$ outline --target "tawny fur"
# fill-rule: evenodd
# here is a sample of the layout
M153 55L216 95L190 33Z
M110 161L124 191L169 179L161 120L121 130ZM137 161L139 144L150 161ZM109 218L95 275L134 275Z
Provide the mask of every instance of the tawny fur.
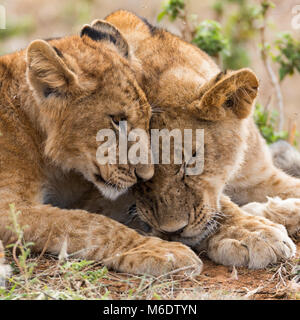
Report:
M243 205L253 201L264 202L270 197L280 196L281 199L300 198L300 180L293 178L274 166L269 149L257 129L251 116L259 82L249 69L232 72L222 73L212 60L199 49L166 31L154 27L132 13L121 10L110 15L105 19L117 27L131 46L134 59L131 64L137 75L138 80L150 103L155 108L159 108L162 113L153 115L150 128L185 129L203 128L205 133L205 161L204 172L198 176L184 176L184 170L177 165L156 165L154 177L149 181L134 188L134 195L137 200L137 209L139 216L152 227L155 234L167 239L179 241L199 248L203 244L211 258L218 263L247 266L251 268L260 268L277 261L291 257L295 252L295 247L281 223L287 228L288 232L292 235L296 229L290 227L292 222L299 221L300 206L283 220L281 214L268 215L273 221L249 215L236 205ZM232 203L224 194L228 195L236 204ZM218 223L222 224L216 233Z
M132 129L139 128L148 131L151 111L144 93L138 85L129 63L130 55L126 53L124 45L125 41L118 32L109 26L109 30L117 40L113 45L109 36L102 38L108 28L104 22L100 33L86 25L82 32L82 37L74 36L49 42L38 40L30 44L27 50L14 53L0 58L0 236L5 245L16 241L16 234L12 231L9 204L13 203L19 212L18 219L20 225L24 227L24 239L34 243L33 249L39 252L43 250L58 254L65 243L67 253L82 258L101 260L104 265L123 272L158 275L180 267L193 265L196 273L201 271L202 263L192 250L179 243L170 243L157 238L141 236L133 230L99 213L99 208L92 213L78 208L88 207L86 195L97 192L97 199L102 203L103 211L110 205L110 200L104 200L100 193L116 196L125 191L137 181L137 176L146 180L153 175L153 166L110 165L100 166L96 160L97 143L96 134L101 129L114 128L111 117L125 117Z
M294 147L287 142L283 140L280 140L270 146L274 164L290 175L295 177L300 178L300 152Z

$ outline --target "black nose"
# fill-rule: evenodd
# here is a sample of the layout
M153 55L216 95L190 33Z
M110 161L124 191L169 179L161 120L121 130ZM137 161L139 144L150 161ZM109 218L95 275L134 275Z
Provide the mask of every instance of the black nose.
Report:
M177 230L173 231L169 231L162 229L161 229L163 233L170 236L179 235L182 233L185 228L184 226L183 228L181 228Z

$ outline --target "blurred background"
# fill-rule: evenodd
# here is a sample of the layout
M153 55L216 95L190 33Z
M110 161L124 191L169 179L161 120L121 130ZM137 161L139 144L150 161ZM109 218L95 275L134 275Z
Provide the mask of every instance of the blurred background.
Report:
M258 76L261 82L260 92L255 114L256 121L266 139L270 143L282 138L287 140L292 144L299 145L300 115L300 0L275 0L271 1L247 0L166 0L51 0L0 0L0 4L6 8L6 29L0 31L0 55L6 54L26 47L30 41L38 38L42 39L79 33L82 25L88 23L97 18L103 18L114 10L121 9L127 9L147 18L152 23L162 27L193 42L211 55L222 68L237 69L246 66L251 67Z

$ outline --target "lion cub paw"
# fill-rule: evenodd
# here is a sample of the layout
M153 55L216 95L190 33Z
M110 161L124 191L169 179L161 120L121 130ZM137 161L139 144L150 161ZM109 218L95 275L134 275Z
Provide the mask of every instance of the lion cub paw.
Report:
M274 222L279 223L284 225L291 236L296 235L300 230L300 199L290 198L291 199L282 200L280 197L268 198L268 202L262 203L253 202L246 205L241 208L254 216L261 216L266 218Z
M210 238L208 244L208 256L214 261L224 265L245 266L251 269L256 269L263 268L272 263L275 263L290 258L296 254L296 247L292 240L290 239L284 226L272 222L264 218L252 216L245 213L235 220L230 224L221 226L218 233Z
M181 243L165 241L154 237L148 237L146 242L144 242L140 245L120 255L120 258L115 261L112 267L126 273L143 274L158 276L177 270L189 275L197 275L201 273L203 267L203 263L191 249Z

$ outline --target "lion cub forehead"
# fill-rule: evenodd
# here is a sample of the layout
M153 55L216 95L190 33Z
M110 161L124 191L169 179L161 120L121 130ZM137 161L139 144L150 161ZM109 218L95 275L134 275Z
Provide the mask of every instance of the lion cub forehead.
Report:
M202 85L205 81L206 80L202 77L196 72L188 67L182 66L177 66L167 71L168 72L164 75L167 77L172 76L184 82L190 82L195 83L198 85Z
M178 86L178 81L183 86L190 86L191 92L194 89L200 88L202 86L219 72L218 70L209 70L206 72L198 72L197 68L195 69L188 66L175 66L166 71L160 78L161 84L164 84L165 81L175 81L175 87Z
M59 39L51 40L49 42L53 47L62 59L63 58L68 64L68 61L71 65L76 65L83 71L98 71L118 61L119 62L120 58L114 51L109 43L98 43L93 46L86 43L78 36L71 36L63 38Z
M159 88L158 94L164 97L164 101L168 100L172 105L179 105L186 104L191 102L198 97L199 93L199 89L207 82L207 79L188 66L175 66L165 71L160 77L159 82Z
M50 40L49 43L54 49L58 55L66 64L78 77L80 83L83 88L91 90L95 90L98 86L103 84L104 78L111 77L113 81L118 83L133 77L130 73L130 68L126 60L121 58L120 56L109 43L96 43L94 48L88 44L87 44L78 36L71 36L65 38Z

